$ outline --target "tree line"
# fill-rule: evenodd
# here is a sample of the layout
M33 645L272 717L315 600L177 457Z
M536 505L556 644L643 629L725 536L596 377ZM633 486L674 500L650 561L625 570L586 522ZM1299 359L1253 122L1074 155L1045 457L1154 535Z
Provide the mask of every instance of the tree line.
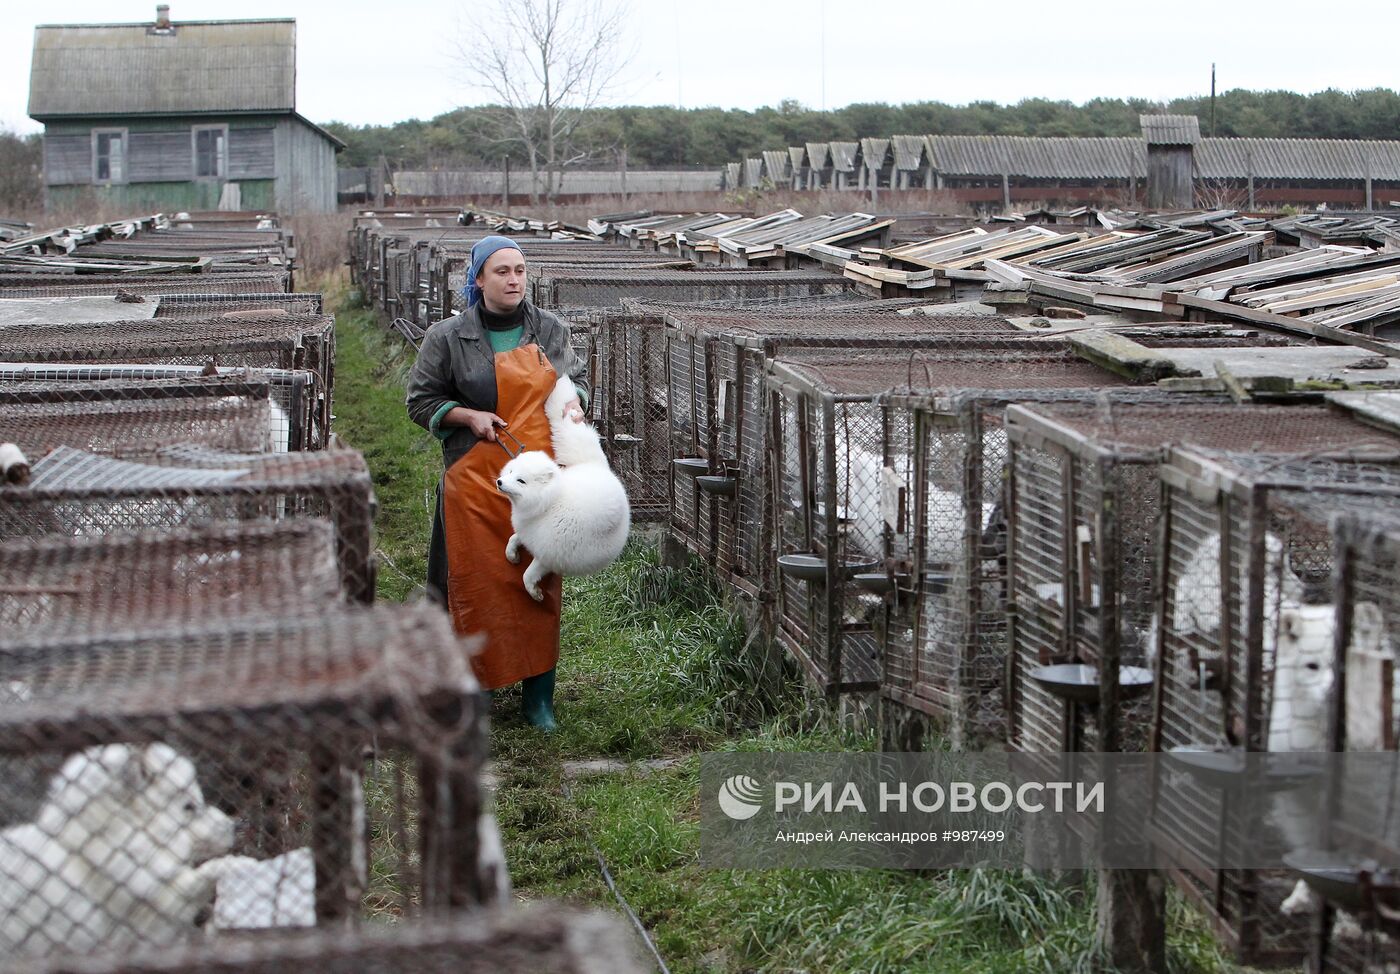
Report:
M1197 114L1203 135L1212 135L1209 95L1159 102L1142 99L1097 98L1083 104L1032 98L1008 106L986 101L957 106L936 102L902 104L862 103L822 112L790 100L755 110L708 108L679 109L665 106L588 109L574 136L575 143L588 153L587 166L615 167L624 148L630 168L715 167L764 151L798 144L897 134L983 134L1041 136L1138 136L1140 113ZM1224 136L1362 139L1400 139L1400 94L1387 88L1352 92L1332 90L1306 95L1284 91L1231 90L1216 97L1213 134ZM336 121L324 126L349 145L338 159L340 166L372 166L382 154L393 169L460 168L497 168L508 155L513 167L527 164L522 146L501 143L495 137L503 107L485 106L458 109L425 121L414 119L390 125L353 126Z

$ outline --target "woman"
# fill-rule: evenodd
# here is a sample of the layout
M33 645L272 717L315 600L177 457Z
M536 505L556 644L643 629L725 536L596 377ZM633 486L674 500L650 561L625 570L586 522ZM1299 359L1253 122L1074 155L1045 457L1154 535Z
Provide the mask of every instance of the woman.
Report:
M509 458L496 429L503 428L526 449L552 452L544 403L560 374L570 375L580 396L566 404L562 412L580 422L587 405L586 363L573 354L567 324L525 300L526 264L519 246L504 236L489 236L473 245L466 289L467 311L434 324L427 332L410 377L406 402L411 419L442 441L446 471L439 487L428 566L428 591L447 605L459 633L485 633L486 648L471 661L480 683L489 690L522 681L523 713L531 725L554 730L553 695L559 647L561 580L551 575L543 585L545 599L537 604L526 591L521 580L529 559L511 565L503 554L511 532L509 500L495 488L495 479Z

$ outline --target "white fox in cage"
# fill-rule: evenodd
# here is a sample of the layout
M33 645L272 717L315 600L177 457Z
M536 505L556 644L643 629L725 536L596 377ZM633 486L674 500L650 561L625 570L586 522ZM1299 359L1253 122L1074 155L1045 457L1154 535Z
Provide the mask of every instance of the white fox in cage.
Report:
M1221 535L1217 532L1209 535L1193 551L1172 586L1174 605L1172 617L1173 631L1179 633L1197 633L1206 635L1218 632L1221 626L1222 596L1220 580ZM1272 658L1281 611L1285 608L1302 608L1304 596L1304 584L1293 571L1283 542L1273 533L1265 535L1264 603L1263 634L1266 668ZM1144 654L1150 666L1158 654L1159 618L1155 612L1144 635ZM1238 591L1242 593L1247 589L1247 570L1241 565L1238 575Z
M289 451L290 433L290 420L287 412L274 399L270 398L266 401L269 406L269 417L267 425L268 439L268 453L284 454ZM223 400L232 403L241 403L242 399L236 396L227 396Z
M196 917L213 899L216 876L196 864L228 852L235 833L229 816L205 803L192 762L164 743L143 746L113 745L94 747L71 756L53 778L44 801L33 822L0 831L0 952L8 955L172 943L194 934Z
M847 539L864 555L877 558L883 554L884 524L881 503L884 462L881 456L846 435L842 424L837 423L835 457L839 517L847 526ZM937 563L959 563L964 551L966 508L962 492L946 490L927 477L924 504L926 530L925 560ZM983 437L983 457L1005 457L1005 433L1000 427L987 430ZM996 527L996 504L981 503L979 524L984 535Z
M561 376L545 404L551 430L555 459L542 451L524 451L505 464L495 486L511 500L513 532L504 555L513 564L519 562L522 546L533 557L522 578L527 592L538 601L544 598L539 582L550 573L568 576L588 574L605 568L620 556L630 530L630 505L623 485L609 467L594 427L563 416L563 406L577 394L568 376Z
M1329 698L1336 679L1333 671L1335 614L1333 606L1317 606L1312 625L1299 628L1292 616L1300 610L1286 609L1281 615L1269 717L1269 751L1320 751L1328 749L1327 724ZM1346 651L1345 736L1348 751L1379 751L1389 737L1393 740L1397 727L1386 727L1383 722L1400 718L1400 683L1391 677L1388 702L1379 695L1387 690L1384 681L1375 680L1369 666L1380 663L1393 670L1398 660L1381 609L1373 602L1361 601L1353 607L1351 641ZM1291 849L1298 850L1316 846L1315 838L1305 826L1305 798L1291 792L1276 798L1275 823ZM1318 895L1301 879L1281 906L1284 914L1297 915L1317 910L1321 904ZM1339 910L1334 934L1350 940L1363 933L1354 917Z

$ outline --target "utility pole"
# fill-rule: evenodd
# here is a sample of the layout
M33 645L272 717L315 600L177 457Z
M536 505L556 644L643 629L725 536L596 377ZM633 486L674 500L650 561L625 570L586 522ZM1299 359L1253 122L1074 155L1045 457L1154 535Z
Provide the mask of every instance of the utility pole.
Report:
M1213 139L1216 135L1215 111L1216 101L1216 65L1212 62L1211 71L1210 121L1210 134Z

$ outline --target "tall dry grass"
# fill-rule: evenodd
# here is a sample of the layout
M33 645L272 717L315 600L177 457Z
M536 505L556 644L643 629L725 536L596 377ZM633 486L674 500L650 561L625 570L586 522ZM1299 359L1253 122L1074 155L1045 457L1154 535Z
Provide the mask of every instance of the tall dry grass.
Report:
M293 233L297 256L297 266L303 280L330 278L338 277L343 270L348 256L348 233L354 216L350 210L342 212L298 215L281 218L282 225Z

